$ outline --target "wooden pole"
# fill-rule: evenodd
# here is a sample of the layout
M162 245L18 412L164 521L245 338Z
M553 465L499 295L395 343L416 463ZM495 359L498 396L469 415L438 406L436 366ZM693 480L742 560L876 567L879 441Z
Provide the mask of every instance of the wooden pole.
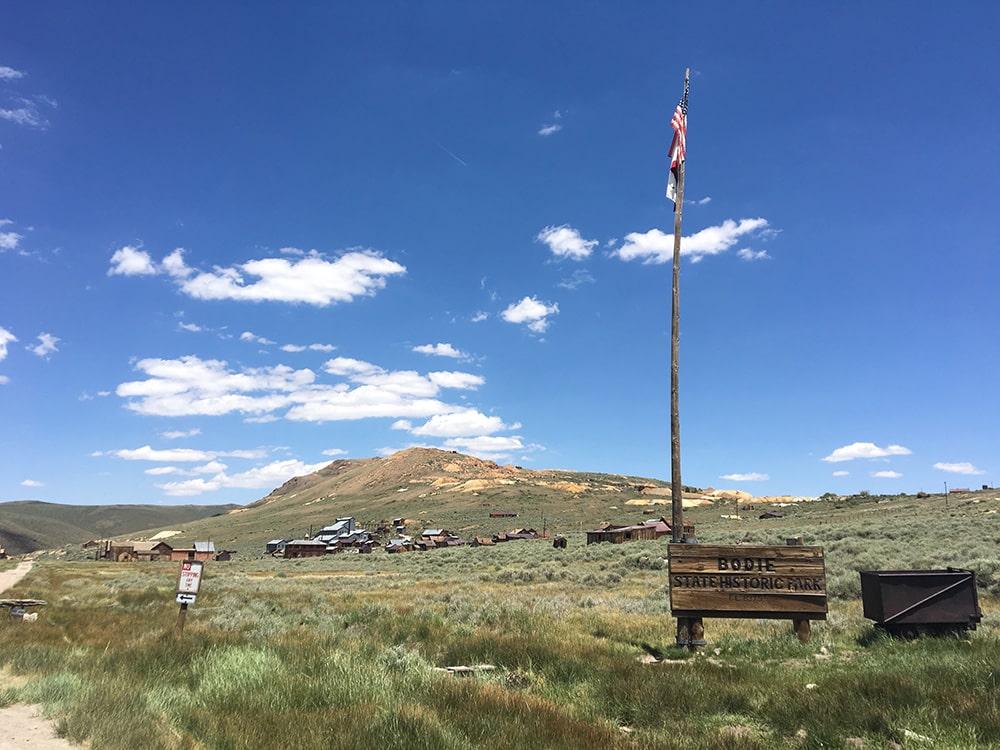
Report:
M685 166L686 159L679 162L678 169L674 215L674 233L672 287L671 354L671 395L670 399L671 441L671 486L672 508L672 542L677 543L682 541L683 533L683 516L680 445L679 396L679 284L681 241L681 231ZM690 69L687 69L685 75L685 95L688 89Z
M175 637L180 638L183 633L188 607L188 603L182 603L180 606L178 618L175 630Z
M674 234L672 282L670 420L671 434L671 510L672 542L677 543L683 541L683 510L680 447L679 393L679 284L682 216L685 168L685 158L678 163L676 192L674 198ZM701 618L677 618L677 643L695 652L703 642L704 629ZM690 69L686 69L684 93L686 101L689 84Z

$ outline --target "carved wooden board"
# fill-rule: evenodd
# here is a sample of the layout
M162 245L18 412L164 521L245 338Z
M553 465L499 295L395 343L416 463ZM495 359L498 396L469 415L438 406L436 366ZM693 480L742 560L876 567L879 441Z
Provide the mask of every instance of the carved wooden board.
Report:
M790 546L752 546L746 545L724 546L696 544L669 544L670 597L672 614L678 617L736 617L794 619L826 619L827 599L823 551L822 547Z

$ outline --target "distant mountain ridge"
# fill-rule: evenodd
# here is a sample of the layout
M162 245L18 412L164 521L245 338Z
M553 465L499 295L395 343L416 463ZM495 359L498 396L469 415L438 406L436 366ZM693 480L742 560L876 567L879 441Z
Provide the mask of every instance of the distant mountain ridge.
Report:
M119 537L145 529L181 524L214 515L224 514L240 506L231 504L223 505L199 505L161 506L144 504L96 505L67 505L37 501L13 501L0 503L0 545L10 555L26 554L40 549L52 549L93 539Z

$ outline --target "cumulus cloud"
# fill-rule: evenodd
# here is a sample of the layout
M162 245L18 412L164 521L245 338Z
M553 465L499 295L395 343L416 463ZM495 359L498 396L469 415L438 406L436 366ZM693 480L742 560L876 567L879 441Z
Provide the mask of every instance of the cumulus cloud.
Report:
M194 496L226 488L250 489L274 488L294 477L312 473L326 466L327 462L312 464L306 464L298 460L285 460L275 462L243 472L229 475L224 471L220 471L210 478L200 478L176 482L170 482L156 485L168 496Z
M309 369L296 370L282 365L264 368L246 368L238 372L229 370L226 362L217 360L202 360L194 355L172 360L151 358L138 361L135 368L149 376L144 380L121 383L116 390L117 394L128 401L127 407L140 414L166 416L219 415L233 413L261 415L290 404L290 394L313 384L316 375Z
M40 357L44 357L58 350L57 343L61 340L49 333L42 333L37 336L39 343L33 346L26 347L28 351Z
M689 257L692 262L698 262L705 257L725 252L738 242L742 237L759 232L768 226L767 220L760 218L755 219L727 220L719 225L706 228L681 240L681 255ZM673 261L673 235L654 228L645 233L630 233L626 235L624 244L611 254L624 261L638 260L645 264L661 264Z
M949 463L939 462L932 465L935 469L946 472L967 475L980 475L986 472L977 468L970 462Z
M444 446L448 449L456 450L487 460L500 461L511 460L514 455L528 451L539 450L538 446L524 444L519 436L477 436L473 437L461 437L451 438L445 441Z
M11 80L23 78L26 74L22 72L7 66L0 66L0 80Z
M911 451L903 446L891 445L883 448L869 442L857 442L835 449L829 456L822 458L823 461L832 463L848 461L856 459L864 459L881 458L891 456L909 455Z
M428 372L427 378L436 386L440 388L463 389L474 390L485 383L485 379L480 376L469 373L453 371Z
M532 331L536 333L542 333L547 330L549 323L548 317L559 312L558 305L554 303L550 304L540 301L533 296L523 298L520 302L510 305L501 313L501 317L508 322L518 324L525 324Z
M30 479L26 479L21 482L21 486L30 487L36 488L45 486L43 482L38 481Z
M108 276L120 275L124 276L151 275L156 275L160 271L149 254L145 251L132 246L123 246L112 255L111 266L107 272Z
M211 272L194 270L184 262L183 249L179 248L165 258L161 264L156 264L147 252L127 245L114 253L108 274L129 276L166 274L174 279L182 293L197 299L211 300L270 301L308 304L323 307L340 302L348 302L360 296L371 296L386 285L387 277L406 273L406 268L372 250L356 250L348 252L332 261L313 251L295 260L284 258L262 258L227 267L216 266Z
M264 345L274 345L276 342L261 336L256 335L248 330L240 334L239 339L241 341L257 343Z
M899 472L888 470L881 471L875 472L871 475L876 478L891 478L889 479L901 478L903 475Z
M558 258L566 258L574 260L583 260L591 255L594 247L600 243L596 240L584 240L578 230L567 225L554 226L550 225L541 230L536 237L536 240L547 245L554 256Z
M11 332L0 326L0 361L6 358L8 354L7 344L19 341Z
M839 477L848 476L851 472L844 470L833 471L832 476Z
M321 455L328 456L340 456L349 454L347 450L336 448L331 449L322 450Z
M23 236L17 232L11 231L0 231L0 252L11 250L16 250ZM0 220L0 228L12 223L9 219Z
M331 352L337 348L333 345L329 344L313 343L315 344L303 345L296 345L288 344L280 346L280 350L292 353L296 353L308 350L310 351Z
M439 343L435 344L427 344L412 347L413 352L460 359L466 358L464 354L449 343Z
M732 481L768 481L770 478L768 474L753 472L751 473L738 473L723 475L720 476L720 478Z
M452 438L457 437L478 437L509 429L517 429L517 425L507 427L500 418L487 416L476 410L468 410L444 415L435 415L424 424L412 429L413 434L423 436Z

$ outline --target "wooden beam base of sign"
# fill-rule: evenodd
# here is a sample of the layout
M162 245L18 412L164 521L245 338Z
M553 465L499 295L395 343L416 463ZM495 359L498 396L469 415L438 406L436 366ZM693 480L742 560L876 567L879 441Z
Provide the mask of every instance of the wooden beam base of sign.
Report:
M178 618L175 630L175 637L180 638L183 633L188 607L188 603L182 603L180 606Z

